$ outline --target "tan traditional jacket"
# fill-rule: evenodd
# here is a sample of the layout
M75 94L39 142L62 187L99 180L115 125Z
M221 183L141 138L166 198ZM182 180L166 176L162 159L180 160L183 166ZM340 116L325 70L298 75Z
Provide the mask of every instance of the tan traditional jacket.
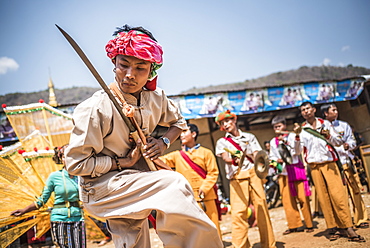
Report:
M165 155L161 157L162 160L181 174L188 180L193 190L194 194L196 200L199 201L199 189L203 190L205 194L204 200L213 200L218 197L213 189L213 187L217 180L219 172L216 161L215 157L212 151L201 146L197 149L191 149L185 152L192 161L197 164L207 172L206 178L204 179L195 171L194 171L181 155L179 151L175 151Z
M102 90L95 92L94 95L78 105L75 110L73 115L74 127L71 134L70 143L66 152L66 168L71 175L85 176L93 178L98 177L108 172L112 165L112 157L116 155L120 157L125 157L131 148L129 140L129 130L113 104L106 93ZM130 94L123 94L128 104L134 106L135 110L135 118L145 135L149 135L153 132L157 125L168 127L175 126L183 130L187 129L186 122L173 102L167 98L163 90L158 88L154 91L142 90L140 98L140 105L137 104L137 99ZM143 171L149 170L143 157L131 168Z

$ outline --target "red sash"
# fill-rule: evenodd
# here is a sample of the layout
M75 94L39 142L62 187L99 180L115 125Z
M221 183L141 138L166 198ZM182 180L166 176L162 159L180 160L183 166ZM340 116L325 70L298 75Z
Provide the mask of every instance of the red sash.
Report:
M232 138L228 137L223 137L224 139L228 141L237 148L237 150L241 151L242 153L243 151L240 145L235 142ZM254 163L254 162L248 155L244 156L250 161L248 162Z
M193 170L198 173L198 175L202 177L204 179L206 178L207 172L201 167L190 159L189 157L184 151L180 150L180 154ZM213 188L215 192L216 196L216 197L215 201L218 213L219 220L221 220L221 213L220 202L218 199L218 193L217 195L218 188L216 184L214 184Z

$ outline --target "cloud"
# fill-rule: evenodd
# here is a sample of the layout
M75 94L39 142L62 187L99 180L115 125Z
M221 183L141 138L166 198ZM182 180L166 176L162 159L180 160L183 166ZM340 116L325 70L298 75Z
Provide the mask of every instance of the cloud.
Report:
M331 60L328 58L324 58L323 63L322 61L322 65L326 66L330 64Z
M4 57L0 57L0 74L5 74L10 70L14 70L14 71L18 69L19 67L18 63L13 59L12 58Z
M341 48L342 53L343 52L349 50L350 50L350 46L348 45L344 46Z

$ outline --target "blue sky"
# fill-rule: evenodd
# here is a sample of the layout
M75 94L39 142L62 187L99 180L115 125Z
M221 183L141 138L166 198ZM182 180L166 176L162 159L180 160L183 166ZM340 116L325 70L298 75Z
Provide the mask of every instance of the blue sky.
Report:
M349 64L370 68L370 2L365 0L327 0L323 1L271 0L258 1L244 0L235 0L139 1L75 1L67 0L61 1L39 0L26 1L16 0L0 0L0 95L18 92L33 92L47 89L50 76L56 88L61 89L76 86L100 87L94 78L54 25L57 24L70 34L82 48L108 85L113 79L113 67L104 50L105 44L111 39L116 27L126 24L145 27L152 32L164 49L164 66L158 71L159 86L172 96L190 88L229 83L233 83L268 75L276 72L297 69L302 66L317 66L322 65L345 66Z

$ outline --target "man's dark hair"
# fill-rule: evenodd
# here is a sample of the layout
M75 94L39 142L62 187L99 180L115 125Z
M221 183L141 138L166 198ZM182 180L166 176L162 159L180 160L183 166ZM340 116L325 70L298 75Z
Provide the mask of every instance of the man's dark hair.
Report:
M303 102L299 107L299 109L300 111L302 106L303 107L307 105L309 105L314 108L316 107L311 103L312 102L307 101Z
M328 112L331 107L335 107L337 106L333 103L328 103L330 104L325 104L320 107L321 115L322 113L323 118L327 118L326 117L325 113L329 113Z
M121 32L128 32L132 30L136 30L146 34L147 35L153 40L157 42L157 40L156 40L151 32L140 26L141 27L132 27L126 24L125 25L121 27L116 27L117 31L114 32L113 35L114 36Z
M199 134L199 130L198 127L194 124L188 124L189 129L191 132L195 132L196 134L195 138L194 138L196 141Z

